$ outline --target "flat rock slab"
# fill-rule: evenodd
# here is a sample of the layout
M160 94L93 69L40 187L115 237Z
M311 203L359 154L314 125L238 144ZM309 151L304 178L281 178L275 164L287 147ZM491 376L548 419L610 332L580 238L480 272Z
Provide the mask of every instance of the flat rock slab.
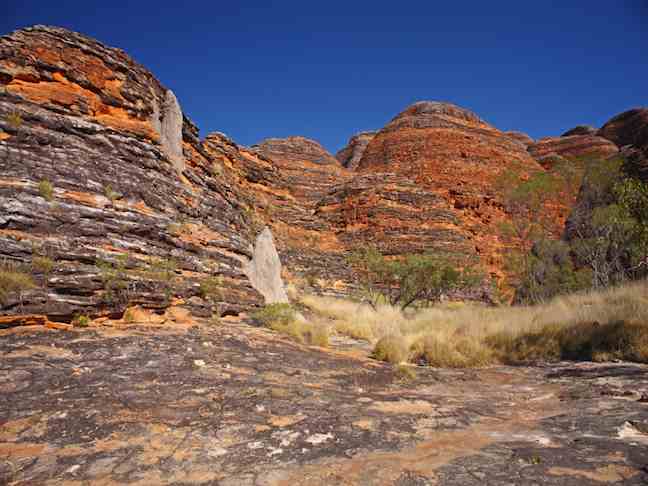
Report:
M562 363L532 367L496 367L478 370L442 370L419 368L415 379L404 382L391 366L361 358L347 347L325 350L297 345L273 333L240 322L216 326L201 325L190 328L144 328L53 331L8 334L0 338L0 484L23 485L203 484L216 485L489 485L642 485L648 483L648 405L641 397L648 394L648 366L629 364Z

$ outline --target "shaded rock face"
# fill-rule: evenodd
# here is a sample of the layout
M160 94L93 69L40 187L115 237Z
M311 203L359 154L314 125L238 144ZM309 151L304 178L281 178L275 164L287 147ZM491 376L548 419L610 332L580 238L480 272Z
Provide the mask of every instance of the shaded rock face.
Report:
M587 125L579 125L563 133L560 137L566 137L576 135L596 135L597 129L594 127Z
M281 263L276 249L274 243L271 231L266 227L256 239L251 260L244 266L244 270L254 288L256 289L264 296L266 304L279 303L287 303L288 299L283 284L281 277Z
M203 144L197 139L197 128L183 115L173 93L162 86L151 73L123 53L84 36L61 29L38 26L0 38L0 258L29 264L37 254L46 256L54 261L54 269L48 275L35 274L38 288L24 293L22 305L14 300L5 303L1 313L25 312L44 313L59 319L68 319L76 313L97 315L121 312L127 302L161 309L178 298L198 314L218 312L236 313L263 302L262 296L252 288L242 266L252 257L251 246L256 229L245 209L248 197L236 175L216 170L222 164L209 140ZM222 294L216 303L200 293L201 280L216 275L223 279ZM262 173L255 161L250 173Z
M335 156L342 166L348 169L353 170L357 169L365 149L376 134L376 132L363 132L353 136L344 148L337 152L336 156Z
M510 138L514 139L522 144L527 147L535 142L530 136L525 133L516 131L508 131L504 133Z
M299 203L308 206L313 206L320 198L324 196L331 186L350 176L332 155L317 142L303 137L289 137L284 139L268 139L255 146L251 147L252 150L274 163L282 174L290 188L291 193Z
M591 135L576 135L566 136L562 136L542 139L528 147L528 152L546 168L551 168L554 164L556 160L556 156L567 160L604 159L617 154L619 150L615 144L607 139L599 136Z
M609 120L597 133L600 136L608 139L620 147L631 145L637 148L644 148L648 147L648 108L637 108L622 113Z
M625 169L628 174L638 178L644 182L648 182L648 108L637 108L620 114L614 117L610 120L599 130L598 134L612 141L622 148L622 153L626 161Z
M493 276L502 275L502 252L504 248L499 232L500 223L507 220L496 186L498 176L508 168L517 167L522 174L543 169L528 153L524 144L491 126L472 112L451 104L435 102L419 102L408 108L396 117L371 140L363 154L357 170L363 173L393 173L410 180L421 191L426 191L437 200L434 207L448 216L441 218L433 218L424 222L418 231L432 231L435 247L442 246L470 257L477 257ZM395 238L399 245L409 241L402 248L412 252L420 248L413 238ZM382 233L376 218L367 222L369 232ZM381 193L389 190L386 182L381 188L370 189ZM397 212L403 206L393 203L393 210ZM405 222L409 219L401 215Z

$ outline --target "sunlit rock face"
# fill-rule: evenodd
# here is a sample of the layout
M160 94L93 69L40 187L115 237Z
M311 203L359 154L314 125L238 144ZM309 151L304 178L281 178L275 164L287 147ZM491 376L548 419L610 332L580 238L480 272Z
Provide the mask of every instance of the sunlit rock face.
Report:
M50 275L36 275L38 287L23 294L23 302L7 301L0 312L9 313L17 311L45 313L57 318L70 318L74 313L105 314L120 312L128 302L161 309L179 298L196 313L206 315L216 312L235 313L263 302L263 298L251 285L243 270L243 263L252 257L255 228L243 209L245 194L233 176L213 169L220 161L213 157L197 138L197 128L183 115L175 96L144 68L118 49L110 48L90 38L63 29L39 26L18 31L0 39L0 219L0 257L28 265L36 255L46 255L56 263ZM215 302L201 294L200 282L209 277L221 278L222 290ZM110 282L109 274L119 266L118 282ZM51 196L42 190L43 180L52 186ZM158 268L168 264L169 269L162 279ZM175 281L171 290L163 280ZM108 296L107 286L118 288Z

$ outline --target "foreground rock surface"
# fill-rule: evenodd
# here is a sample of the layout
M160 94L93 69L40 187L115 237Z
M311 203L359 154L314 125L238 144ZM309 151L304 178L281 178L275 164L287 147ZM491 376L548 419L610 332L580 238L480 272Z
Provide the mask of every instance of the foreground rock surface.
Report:
M543 484L556 485L645 484L648 479L648 367L634 364L561 363L550 366L464 370L417 369L418 378L404 382L391 366L368 360L353 342L337 340L331 350L301 347L263 329L233 322L218 326L138 327L102 328L68 332L15 330L0 339L0 483L15 485L151 484L266 485L520 485Z

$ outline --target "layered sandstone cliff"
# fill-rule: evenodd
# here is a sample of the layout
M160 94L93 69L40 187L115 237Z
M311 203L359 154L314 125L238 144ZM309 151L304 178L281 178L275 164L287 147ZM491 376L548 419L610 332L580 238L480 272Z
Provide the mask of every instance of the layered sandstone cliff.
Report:
M209 140L201 144L196 127L183 114L173 93L160 84L152 74L123 53L82 35L57 28L37 26L0 38L0 237L0 258L29 268L38 256L54 262L50 272L35 272L37 287L3 303L2 312L40 312L64 320L77 313L110 314L122 311L127 303L162 308L173 302L182 303L201 315L235 313L263 302L262 296L253 288L243 268L252 259L257 228L249 212L251 202L234 175L225 173L226 154L218 158ZM262 177L271 177L276 168L257 163L252 171Z

